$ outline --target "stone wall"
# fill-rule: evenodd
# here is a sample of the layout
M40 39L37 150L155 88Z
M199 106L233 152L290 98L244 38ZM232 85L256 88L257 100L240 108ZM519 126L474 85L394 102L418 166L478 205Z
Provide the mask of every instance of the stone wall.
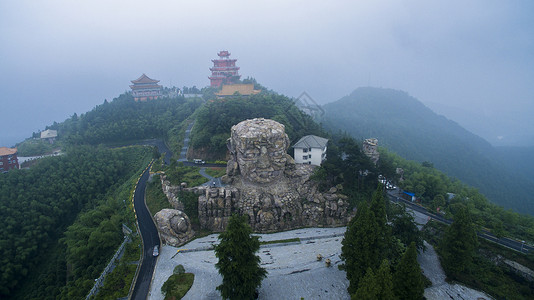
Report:
M169 202L173 207L174 209L181 210L183 211L184 207L183 203L180 200L178 196L179 192L182 187L180 186L172 186L170 182L164 174L163 173L160 177L162 186L163 193L166 195Z
M271 232L287 230L303 227L332 226L343 226L347 224L352 215L346 196L339 193L338 189L334 187L325 193L318 192L316 183L308 180L309 175L294 181L284 180L273 186L264 187L260 186L242 186L238 184L220 188L206 188L197 191L201 193L199 197L199 218L202 228L218 232L224 231L230 216L234 213L248 215L250 226L257 232ZM303 168L311 168L307 165L302 165Z

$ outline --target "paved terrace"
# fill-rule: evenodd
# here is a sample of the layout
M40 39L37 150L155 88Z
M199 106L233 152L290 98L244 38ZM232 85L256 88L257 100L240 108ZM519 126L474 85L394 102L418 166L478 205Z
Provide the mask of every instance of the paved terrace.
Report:
M347 292L348 282L344 271L339 270L341 247L341 243L346 227L338 228L308 228L270 234L260 234L260 241L282 240L296 238L302 239L300 243L264 245L258 250L262 265L268 272L267 278L263 279L259 294L260 299L324 299L351 299ZM195 274L194 284L188 293L183 299L222 299L216 288L223 281L215 267L217 260L213 250L204 250L218 242L216 233L205 237L197 239L179 248L168 246L163 246L157 264L150 294L148 299L163 299L161 292L161 286L172 273L175 266L180 264L184 266L185 270ZM326 267L324 261L328 257L332 262L332 267ZM195 251L176 253L178 249L186 249ZM323 255L323 261L316 261L317 254Z
M346 227L337 228L308 228L270 234L259 234L261 241L283 240L300 237L301 242L281 244L263 245L259 251L262 266L268 271L267 278L262 281L262 285L259 291L259 299L328 299L351 299L347 292L348 282L344 271L337 269L340 263L341 243ZM218 243L217 234L213 234L206 237L195 240L179 248L168 246L163 246L156 266L154 278L148 299L162 300L161 286L171 274L176 265L182 264L187 272L195 274L194 284L184 299L221 299L220 294L215 288L222 283L222 278L214 266L217 261L214 251L210 250L214 243ZM427 244L427 251L418 254L418 260L425 275L432 281L433 285L425 290L425 298L430 299L493 299L484 293L456 284L447 283L437 255L431 245ZM418 212L412 211L416 222L422 225L428 221L428 217ZM328 257L332 262L332 267L326 267L324 261ZM316 261L317 254L323 255L323 261ZM176 254L178 249L187 249L186 251Z

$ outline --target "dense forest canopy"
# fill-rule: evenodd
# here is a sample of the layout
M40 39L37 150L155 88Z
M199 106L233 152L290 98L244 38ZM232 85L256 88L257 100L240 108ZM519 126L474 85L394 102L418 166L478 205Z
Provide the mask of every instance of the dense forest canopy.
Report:
M157 99L157 101L135 102L130 94L123 94L109 103L105 102L79 117L74 114L71 118L62 123L57 125L58 135L66 137L70 144L94 144L135 140L156 137L162 137L167 138L168 131L193 113L200 104L199 98L184 99L183 97ZM56 129L54 125L50 129Z
M163 138L177 151L181 142L178 139L181 123L193 113L203 102L201 98L165 97L155 101L135 102L130 93L124 93L110 102L106 101L92 110L79 116L75 114L61 123L54 122L51 126L47 126L47 129L53 129L58 131L58 146L79 145L88 144L95 145L104 143L117 145L139 140L153 138ZM54 146L33 139L29 139L18 145L21 156L39 155L51 150Z
M520 212L534 214L534 180L511 171L502 163L489 143L464 129L457 124L433 112L416 99L403 92L393 90L367 87L357 89L351 94L337 101L324 106L325 114L323 120L325 128L335 131L341 129L357 139L378 138L379 144L397 153L407 159L421 162L428 161L447 174L476 187L495 203Z
M243 120L255 118L265 118L272 119L285 125L285 130L289 137L292 145L303 136L311 134L322 136L327 135L310 117L299 110L294 104L292 100L287 97L273 93L264 91L259 94L251 96L237 96L209 101L196 112L196 123L193 129L191 144L193 148L197 150L204 149L209 149L212 156L209 158L224 159L227 150L226 141L230 136L230 128Z
M49 247L53 247L65 230L74 220L80 211L94 208L101 197L112 187L124 181L125 176L131 176L151 154L150 149L140 147L111 150L100 147L80 146L68 149L67 154L43 159L29 170L15 170L0 176L0 272L0 295L9 295L38 263L43 258L42 253ZM120 227L116 227L117 232L120 232Z

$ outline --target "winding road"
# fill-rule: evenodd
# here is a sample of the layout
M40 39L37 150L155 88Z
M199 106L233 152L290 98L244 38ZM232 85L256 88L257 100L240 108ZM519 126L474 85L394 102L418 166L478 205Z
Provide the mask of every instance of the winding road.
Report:
M139 229L143 243L143 256L131 298L137 300L143 300L147 299L154 271L158 257L153 257L153 250L156 245L159 247L161 243L157 229L149 212L145 202L145 197L146 185L150 175L149 172L151 165L144 171L139 180L134 193L134 207L136 214ZM170 164L173 153L162 140L151 139L140 142L139 144L143 145L156 146L160 153L166 153L163 160L166 165ZM180 159L186 160L185 155L187 152L190 133L194 122L191 122L187 128L184 140L184 146L180 155Z
M139 230L143 241L143 256L137 279L132 294L131 299L145 300L148 294L153 273L156 264L157 258L153 256L153 249L155 245L160 245L160 241L157 229L145 204L145 196L146 184L149 177L149 173L150 165L143 173L136 187L134 194L134 206L137 218Z
M479 237L523 253L528 253L534 250L534 247L524 243L525 242L503 237L500 238L494 235L490 232L486 230L482 230L476 233L478 237ZM396 202L400 202L404 204L411 209L412 209L428 216L431 218L446 224L450 225L453 221L445 218L439 215L434 214L430 212L425 208L404 199L400 197L400 191L394 190L387 193L391 201Z
M148 179L150 175L149 172L151 165L144 171L139 180L134 193L134 207L136 214L139 229L143 243L143 256L140 267L132 294L131 299L136 299L143 300L147 299L154 270L158 257L153 257L153 250L156 245L159 247L161 243L159 237L157 229L149 212L145 202L145 192ZM163 141L159 140L146 140L138 144L153 146L157 146L159 153L165 153L164 162L168 165L173 154Z

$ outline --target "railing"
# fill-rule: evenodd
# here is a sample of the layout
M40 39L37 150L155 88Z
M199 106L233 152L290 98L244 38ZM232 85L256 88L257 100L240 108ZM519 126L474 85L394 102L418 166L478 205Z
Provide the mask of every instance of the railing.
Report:
M93 287L89 293L86 297L86 300L87 300L96 295L101 287L103 286L104 280L106 275L111 272L114 267L117 260L119 259L123 252L125 247L128 242L132 242L129 236L125 236L125 238L123 242L117 251L104 270L101 274L99 278L95 280L95 283Z

